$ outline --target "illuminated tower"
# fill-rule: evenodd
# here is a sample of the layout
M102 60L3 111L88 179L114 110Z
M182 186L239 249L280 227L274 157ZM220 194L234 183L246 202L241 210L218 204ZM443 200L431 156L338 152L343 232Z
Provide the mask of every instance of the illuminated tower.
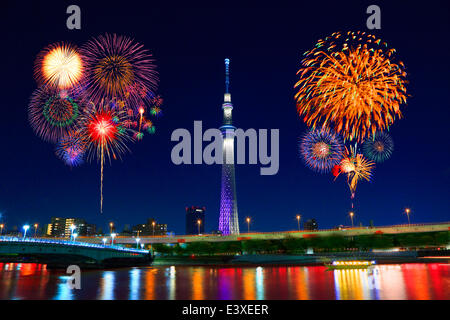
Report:
M229 66L230 60L225 58L225 86L224 103L222 104L223 114L223 126L219 127L223 135L223 160L222 169L221 192L220 212L219 225L219 229L224 235L233 234L239 234L239 227L235 180L234 157L234 132L236 128L232 124L232 111L233 107L231 101L231 95L229 92Z

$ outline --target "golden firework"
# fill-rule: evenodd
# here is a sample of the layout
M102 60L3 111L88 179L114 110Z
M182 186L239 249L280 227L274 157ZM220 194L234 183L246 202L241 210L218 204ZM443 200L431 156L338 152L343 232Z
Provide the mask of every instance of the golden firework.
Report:
M314 49L305 52L305 58L299 71L300 79L294 86L299 89L295 96L298 111L308 126L332 129L344 136L346 140L355 140L359 142L379 131L387 129L394 121L396 117L401 118L400 104L406 103L406 73L402 62L395 63L393 59L394 49L388 49L387 44L382 42L374 36L361 32L349 32L345 35L336 32L323 40L319 40Z
M353 197L357 187L358 181L363 180L369 181L376 163L367 159L361 154L356 154L356 147L354 150L351 146L349 149L345 148L345 157L341 161L340 165L342 172L347 173L347 181L348 185Z
M48 47L41 52L38 57L35 64L35 75L37 80L40 84L49 85L56 88L63 89L71 88L80 82L83 76L84 67L82 59L76 48L72 45L65 43L60 44L55 44Z

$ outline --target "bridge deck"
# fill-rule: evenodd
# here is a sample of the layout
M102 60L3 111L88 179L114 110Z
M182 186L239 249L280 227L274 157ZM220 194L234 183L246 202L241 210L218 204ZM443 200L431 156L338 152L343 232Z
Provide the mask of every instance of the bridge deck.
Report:
M226 236L213 234L195 235L163 236L140 236L140 244L166 243L179 243L199 241L208 241L215 242L249 240L260 240L283 239L287 237L300 238L307 238L309 237L339 235L344 236L352 236L376 234L391 234L408 233L425 232L450 231L450 222L444 222L442 223L399 225L379 227L359 227L340 229L342 230L334 229L311 231L290 231L276 232L254 233L242 233L239 235L228 235ZM136 237L131 237L119 236L115 238L114 242L120 244L136 244ZM89 243L101 243L104 237L79 237L78 240Z

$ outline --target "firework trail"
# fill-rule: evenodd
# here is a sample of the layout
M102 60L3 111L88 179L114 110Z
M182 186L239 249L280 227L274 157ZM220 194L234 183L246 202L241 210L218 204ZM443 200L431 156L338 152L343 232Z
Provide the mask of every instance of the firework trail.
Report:
M92 105L87 110L80 122L80 125L77 131L86 143L87 160L91 160L95 158L100 162L101 170L100 191L101 195L100 204L100 210L102 213L103 203L103 174L106 157L111 163L111 158L116 159L129 150L126 143L134 141L133 137L135 130L125 125L130 121L126 110L114 108L114 102L104 103L97 107Z

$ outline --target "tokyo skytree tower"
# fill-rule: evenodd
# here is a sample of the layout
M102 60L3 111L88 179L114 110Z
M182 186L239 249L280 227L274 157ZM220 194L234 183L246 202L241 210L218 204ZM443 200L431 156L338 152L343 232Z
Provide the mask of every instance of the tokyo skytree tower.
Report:
M223 114L223 124L220 128L223 135L223 160L222 169L221 192L219 228L223 235L235 234L239 234L239 225L237 204L235 180L234 155L234 138L236 129L232 124L232 112L233 106L231 102L231 95L229 91L230 80L229 79L229 68L230 60L225 58L225 86L224 103L222 104Z

